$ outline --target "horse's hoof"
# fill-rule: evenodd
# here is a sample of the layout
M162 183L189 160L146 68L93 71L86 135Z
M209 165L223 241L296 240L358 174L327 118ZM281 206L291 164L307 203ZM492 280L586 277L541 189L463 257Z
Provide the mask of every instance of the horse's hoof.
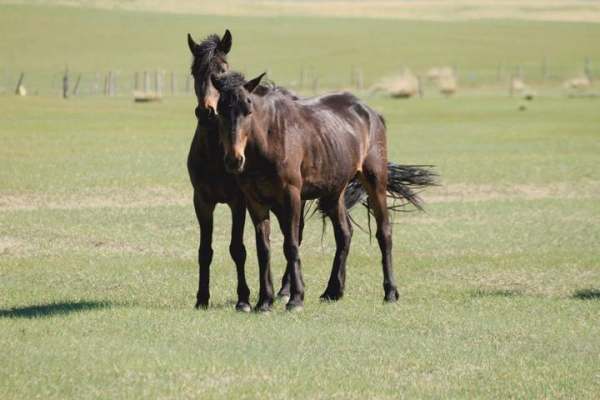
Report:
M238 302L235 307L236 311L240 312L247 313L251 312L252 308L251 307L248 303L242 302Z
M288 302L286 306L286 310L290 312L302 312L304 308L303 305L304 304L300 304L292 303Z
M208 309L208 301L202 301L198 300L195 305L195 308L200 310L204 310Z
M262 314L270 313L272 310L272 305L267 303L262 303L264 304L257 304L255 308L253 309L258 313L264 313Z
M340 300L343 296L343 293L331 293L327 291L320 296L321 301L326 302L332 302Z
M284 295L278 295L277 299L285 304L289 303L290 297L289 295L282 294Z
M394 288L385 293L384 301L387 303L394 303L398 301L399 299L399 294L396 288Z

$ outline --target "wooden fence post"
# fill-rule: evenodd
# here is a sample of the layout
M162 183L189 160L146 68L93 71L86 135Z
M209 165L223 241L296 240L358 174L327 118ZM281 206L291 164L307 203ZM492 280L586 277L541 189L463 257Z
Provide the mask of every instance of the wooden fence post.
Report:
M591 61L589 57L585 57L584 64L584 73L586 77L590 80L592 80L592 74Z
M191 77L188 73L186 76L185 89L186 93L190 93L191 91Z
M546 56L544 56L542 60L541 70L542 76L542 81L544 81L547 79L548 75L547 60Z
M75 85L72 92L73 96L77 96L79 93L79 89L81 78L82 77L81 73L80 73L77 78Z
M317 77L315 77L313 81L313 93L316 95L318 93L319 87L319 78Z
M162 78L161 74L157 69L155 72L155 91L158 96L161 96L162 92Z
M115 72L114 74L111 70L110 90L110 95L112 96L116 96L117 88L117 77Z
M358 90L362 90L364 86L363 77L363 73L362 68L358 67L356 70L356 89Z
M170 83L171 95L175 95L176 89L176 80L174 72L171 72L170 77Z
M143 89L144 93L148 93L150 85L150 77L148 71L144 71L144 85Z
M62 81L62 94L64 99L68 98L69 82L69 77L68 66L65 70Z
M24 79L24 72L21 72L20 76L17 83L15 90L15 94L19 95L20 93L20 88Z
M109 95L109 74L108 72L105 76L104 82L104 86L103 91L104 95L107 96Z

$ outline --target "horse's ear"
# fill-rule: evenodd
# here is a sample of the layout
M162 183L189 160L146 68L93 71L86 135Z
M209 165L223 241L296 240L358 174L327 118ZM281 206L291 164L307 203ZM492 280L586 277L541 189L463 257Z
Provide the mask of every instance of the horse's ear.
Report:
M262 74L255 78L249 81L244 84L244 88L250 93L252 93L256 88L259 84L261 80L266 74L267 73L262 73Z
M215 89L216 89L219 91L221 91L222 87L220 80L213 74L210 75L211 82Z
M196 56L198 47L199 47L197 43L193 40L192 36L188 33L187 37L188 39L188 45L191 52L194 56Z
M227 28L222 38L219 43L218 49L225 54L228 54L231 49L232 43L232 36L229 30Z

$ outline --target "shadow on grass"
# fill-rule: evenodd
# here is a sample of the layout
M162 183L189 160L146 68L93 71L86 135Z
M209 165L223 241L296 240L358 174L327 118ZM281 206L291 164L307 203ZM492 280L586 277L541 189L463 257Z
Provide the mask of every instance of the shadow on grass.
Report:
M512 297L523 296L523 292L518 289L481 289L481 288L473 291L471 295L473 297Z
M595 300L600 301L600 289L582 289L574 292L572 296L572 298L580 300Z
M37 318L50 317L58 315L65 315L75 312L88 311L111 307L111 304L107 302L85 301L80 301L78 302L63 302L28 306L9 309L5 310L0 308L0 318Z

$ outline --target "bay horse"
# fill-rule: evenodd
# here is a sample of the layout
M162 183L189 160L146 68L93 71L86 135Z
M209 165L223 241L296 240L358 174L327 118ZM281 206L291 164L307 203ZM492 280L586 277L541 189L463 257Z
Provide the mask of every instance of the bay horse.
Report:
M328 284L321 298L327 300L337 300L344 295L346 264L352 233L352 228L345 202L346 187L356 178L367 195L377 226L376 236L382 256L384 298L385 302L396 302L399 297L392 266L392 238L387 202L387 191L412 201L406 194L407 186L400 184L397 188L389 187L386 136L384 118L350 93L338 93L303 99L291 98L278 90L272 90L259 96L255 93L264 74L247 82L240 73L230 72L219 76L211 75L211 82L219 93L217 105L220 139L224 153L225 169L232 174L236 174L255 228L259 270L260 291L256 311L269 311L273 302L273 291L270 268L269 221L270 210L277 216L284 238L284 251L291 282L291 292L286 308L291 311L303 309L304 287L299 250L299 242L303 200L318 199L320 210L332 221L336 243L336 251Z

